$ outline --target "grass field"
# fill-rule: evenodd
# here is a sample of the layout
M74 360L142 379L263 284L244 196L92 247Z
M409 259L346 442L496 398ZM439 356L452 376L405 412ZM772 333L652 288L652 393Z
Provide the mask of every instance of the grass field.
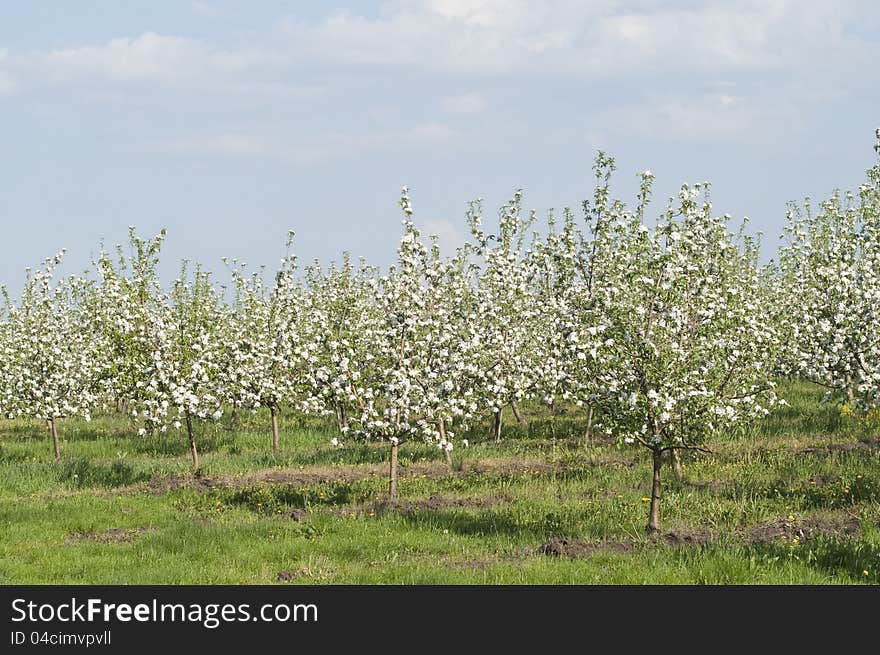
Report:
M457 445L451 472L438 449L411 442L401 446L400 498L386 501L388 444L331 446L332 426L282 416L282 453L272 456L268 416L243 414L235 431L224 421L198 426L204 477L192 478L185 434L172 432L160 438L138 438L127 418L112 413L87 423L73 419L60 424L62 460L55 463L45 428L38 422L0 421L0 582L8 584L219 584L223 583L554 584L851 584L880 582L880 433L819 401L823 390L804 383L782 383L781 390L790 405L744 433L715 440L712 453L685 458L685 479L680 482L665 468L661 510L663 533L654 540L645 535L651 469L647 451L605 443L583 444L580 419L569 414L535 413L527 425L508 424L500 446L488 441L488 425L472 432L468 449Z

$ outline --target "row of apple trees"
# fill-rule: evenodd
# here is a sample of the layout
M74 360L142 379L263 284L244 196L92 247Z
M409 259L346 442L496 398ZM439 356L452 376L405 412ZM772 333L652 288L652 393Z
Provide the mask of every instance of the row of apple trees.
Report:
M7 294L0 325L0 411L6 416L44 419L58 458L57 420L113 405L129 414L141 436L176 428L187 435L195 472L200 469L196 426L230 412L269 408L273 449L280 449L278 414L284 408L336 419L341 439L382 439L390 445L390 494L396 493L398 446L407 439L427 439L449 454L462 430L489 417L494 438L500 440L505 407L518 414L523 401L568 402L582 412L587 435L598 431L650 453L653 470L649 530L658 530L661 471L682 450L703 450L713 434L768 414L777 403L773 379L781 374L799 375L823 385L852 411L870 411L880 403L880 166L871 167L857 193L837 193L817 207L790 205L785 242L775 263L760 265L758 243L726 215L714 214L707 184L685 185L656 218L647 216L654 175L642 172L637 197L629 204L613 197L610 185L615 161L600 151L595 161L595 190L581 210L543 218L523 211L521 191L500 209L496 230L486 230L480 201L467 206L468 242L451 257L442 257L435 240L424 240L416 226L407 188L401 193L402 229L396 263L385 272L344 255L340 264L299 266L289 236L286 254L273 274L225 259L233 285L224 289L202 267L185 264L171 286L162 286L157 272L165 233L143 240L131 227L128 248L100 252L86 274L57 277L63 251L29 273L18 300Z

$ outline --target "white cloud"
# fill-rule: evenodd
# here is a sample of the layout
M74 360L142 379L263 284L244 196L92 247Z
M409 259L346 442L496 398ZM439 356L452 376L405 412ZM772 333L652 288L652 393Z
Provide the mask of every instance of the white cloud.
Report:
M397 130L376 131L363 134L354 134L330 132L298 138L293 138L265 133L243 132L230 132L208 135L190 136L166 140L144 147L147 151L163 154L191 156L218 156L274 159L299 164L311 164L354 157L365 153L395 149L410 150L430 149L437 150L453 144L458 138L458 133L445 124L428 122Z
M316 60L354 65L386 65L465 74L538 74L591 76L662 71L742 71L804 69L809 61L820 65L859 57L867 62L877 51L877 41L858 37L850 28L861 21L859 0L838 3L778 1L707 2L692 8L680 8L671 3L642 2L624 10L614 1L584 3L579 0L548 0L539 4L522 0L411 0L385 3L377 19L339 10L316 22L282 20L281 31L287 34L291 55Z
M584 140L591 151L604 150L608 151L611 141L609 135L598 126L594 126L589 128L584 135Z
M315 23L289 19L281 22L281 30L287 37L290 50L294 57L348 65L373 65L410 67L433 71L448 71L466 74L481 73L507 73L517 70L536 54L565 43L564 32L557 25L548 30L541 27L547 12L543 5L501 1L477 3L441 1L388 3L379 18L366 18L345 10L335 12ZM536 14L542 17L535 25Z
M161 153L185 155L215 155L273 157L278 156L279 152L272 147L271 143L253 135L229 133L206 136L188 137L164 141L148 149Z
M11 95L17 92L18 88L18 84L17 81L12 74L4 70L4 62L7 61L7 51L3 50L0 50L0 96L5 95Z
M437 122L425 122L417 125L407 131L402 133L404 143L408 145L416 145L420 146L429 145L440 145L449 143L457 137L457 132L449 126L443 123ZM391 132L392 135L397 133Z
M441 256L453 256L458 248L462 246L465 242L465 237L455 224L448 220L444 219L429 219L424 221L420 221L418 225L421 232L428 237L433 236L437 236L437 244L440 250Z
M217 7L206 2L198 2L192 2L190 6L193 13L209 18L216 18L222 15L222 11Z
M134 38L116 38L105 44L84 46L52 51L25 59L25 64L39 71L53 81L66 82L86 80L96 78L120 81L145 80L161 80L170 81L190 77L211 67L211 54L204 44L192 39L148 33Z
M610 108L604 113L602 123L615 132L660 140L728 140L765 141L773 134L797 128L801 122L797 107L785 101L770 102L765 98L760 101L746 96L727 93L712 93L692 96L682 94L674 96L648 97L644 101Z
M5 72L0 71L0 96L7 95L12 95L16 93L18 89L18 85L16 80Z
M58 85L98 85L144 83L195 91L232 89L246 87L273 87L277 90L283 84L271 77L276 76L284 61L281 56L261 49L223 49L197 39L148 32L135 37L116 38L102 44L81 46L42 52L28 53L9 58L11 68L16 69L28 88Z
M445 112L453 114L476 114L481 113L486 110L488 103L486 97L482 94L474 92L445 97L441 99L441 107Z
M149 100L167 107L195 94L209 114L240 110L239 104L225 102L228 96L273 112L285 101L315 98L326 90L347 92L348 77L333 75L333 66L368 76L404 69L425 78L443 76L433 98L437 114L410 128L391 127L412 107L381 108L374 97L365 97L360 112L381 128L358 134L326 132L293 142L247 131L167 143L168 151L285 158L297 161L317 161L391 147L438 147L458 137L438 116L476 114L490 110L486 96L475 91L449 96L450 88L478 88L485 79L554 78L575 84L599 78L633 81L626 104L600 115L604 122L591 126L597 142L620 130L697 139L714 133L727 138L797 121L797 98L837 95L844 75L855 85L872 83L867 72L880 57L877 21L863 18L859 11L873 6L856 0L835 3L751 0L674 4L651 0L622 4L615 0L585 3L577 0L390 0L381 4L377 17L339 9L314 20L282 19L274 32L253 36L246 45L222 45L206 40L151 32L55 50L0 54L0 96L59 87L93 98L117 98L120 104L133 102L132 88L149 90ZM768 71L780 86L778 106L757 100L734 88L707 94L715 80ZM193 2L191 10L205 15L218 7L210 2ZM601 98L603 105L621 100Z
M624 9L614 0L584 3L579 0L547 0L541 4L524 0L394 0L381 4L378 17L366 17L348 10L336 10L317 20L281 19L275 32L250 42L257 45L221 47L203 40L151 32L58 50L18 54L0 60L0 69L7 94L15 79L23 89L46 84L151 82L181 89L231 88L258 81L268 86L288 83L292 73L328 65L407 68L429 74L438 72L466 77L538 75L583 78L628 75L641 77L659 72L673 74L772 71L794 73L801 77L820 77L836 67L870 64L880 56L880 43L862 16L865 4L856 0L835 3L743 0L733 3L712 2L681 8L669 3L642 1ZM195 1L191 9L202 14L216 12L216 5Z
M406 3L409 4L422 5L422 9L425 13L439 15L445 19L471 27L511 32L521 29L529 20L530 14L534 12L534 5L531 9L525 0L428 0L423 3Z

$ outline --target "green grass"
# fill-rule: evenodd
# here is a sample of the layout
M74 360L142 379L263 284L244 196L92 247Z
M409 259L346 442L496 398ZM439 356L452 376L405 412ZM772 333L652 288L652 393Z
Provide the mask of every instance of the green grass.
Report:
M468 436L471 446L454 450L454 472L447 473L440 450L414 441L401 446L400 500L386 503L387 444L331 446L332 425L287 414L282 416L282 452L273 456L267 415L242 414L234 431L224 422L197 426L204 479L191 480L188 446L182 432L139 438L126 418L116 414L98 416L92 422L66 421L60 425L62 461L54 462L45 428L35 421L0 421L0 582L50 584L386 583L391 584L851 584L880 582L880 441L875 430L821 402L822 390L809 384L786 382L780 388L789 405L742 433L727 435L711 444L714 453L686 456L684 482L665 471L661 539L645 536L651 466L644 451L600 442L587 446L580 439L584 417L565 407L555 414L527 406L528 426L507 421L501 445L488 441L488 426L478 426Z

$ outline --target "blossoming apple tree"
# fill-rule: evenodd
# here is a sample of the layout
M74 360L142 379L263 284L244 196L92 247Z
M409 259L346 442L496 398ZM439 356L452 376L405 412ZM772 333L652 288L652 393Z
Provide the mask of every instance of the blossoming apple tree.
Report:
M474 339L474 322L469 320L472 290L466 274L468 268L464 249L451 260L441 260L436 242L430 249L423 243L411 217L413 212L407 191L404 187L400 203L404 213L404 233L400 241L397 264L379 280L377 303L384 321L376 346L379 360L378 389L366 429L368 434L386 436L391 444L389 493L396 496L398 447L407 438L422 438L435 443L449 455L455 434L450 428L455 419L466 424L476 406L472 398L473 376L478 370L473 364L479 340Z
M492 435L496 442L501 439L504 408L535 395L541 379L542 366L547 360L543 357L544 333L540 325L544 316L535 287L526 241L536 217L522 218L522 192L518 189L511 200L500 209L499 235L487 234L483 228L480 201L471 202L468 212L468 221L473 241L473 252L481 261L476 288L476 299L473 343L481 370L475 393L478 402L492 417Z
M335 416L339 434L335 439L338 445L350 437L365 437L365 427L372 419L376 403L379 359L375 351L377 340L382 332L383 320L376 301L377 269L363 265L356 271L349 255L344 253L340 267L331 263L326 270L317 262L306 268L302 329L303 353L306 358L306 382L312 413Z
M854 408L867 411L880 404L880 332L876 329L880 321L880 161L870 169L857 194L836 192L814 212L808 199L802 209L792 203L789 207L786 234L789 242L781 250L781 269L783 290L789 300L787 328L791 347L790 359L792 371L829 388L828 398L834 397ZM880 129L875 149L880 156Z
M742 421L767 414L776 401L771 365L778 338L777 329L765 320L754 244L739 239L728 230L729 216L714 217L706 185L682 186L677 203L672 200L654 227L645 226L644 217L653 177L645 173L634 212L616 204L606 228L597 233L597 249L603 263L602 282L596 289L610 337L599 351L614 365L597 367L610 401L604 405L604 429L622 441L644 447L652 454L653 470L648 530L656 533L660 525L661 472L665 453L683 449L703 450L708 439L720 430L733 428Z
M63 250L54 256L46 259L42 268L28 273L20 301L14 304L4 289L7 319L3 327L0 345L0 408L8 418L24 416L46 421L56 460L61 457L57 426L58 419L77 415L90 420L92 410L97 400L95 383L107 364L101 352L100 340L91 328L89 315L85 308L90 283L83 277L73 276L56 280L55 276L64 254Z
M305 365L308 349L302 338L303 293L295 275L297 265L295 256L289 252L293 236L290 232L287 254L281 261L273 286L266 285L262 271L247 273L245 263L233 259L231 271L235 290L235 303L224 312L226 333L214 336L222 365L218 372L218 395L226 401L233 400L237 405L252 409L266 407L270 410L273 452L279 452L280 444L278 417L282 404L286 403L305 410L307 397Z

